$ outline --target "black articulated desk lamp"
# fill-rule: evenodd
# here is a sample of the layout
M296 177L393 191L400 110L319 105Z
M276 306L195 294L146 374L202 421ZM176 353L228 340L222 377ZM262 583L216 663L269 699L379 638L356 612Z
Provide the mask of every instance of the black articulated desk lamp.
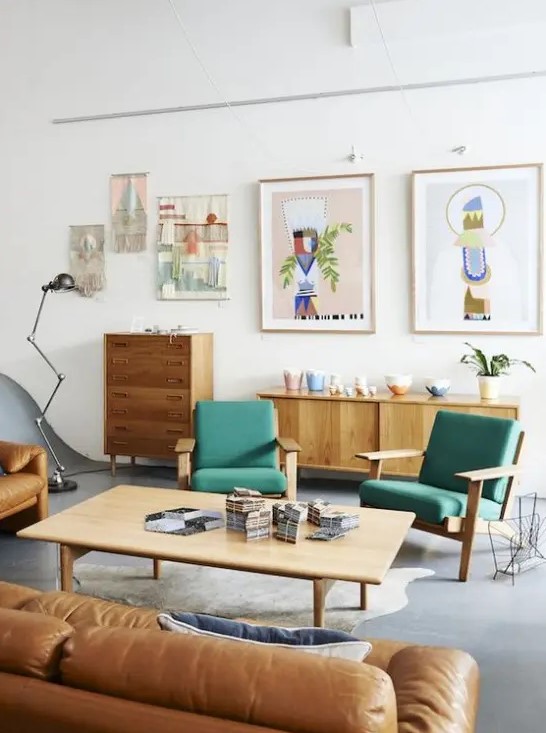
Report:
M60 273L50 282L42 286L42 297L32 332L27 338L29 342L38 352L55 374L58 381L45 406L35 421L38 428L55 462L56 466L52 476L49 480L49 492L62 492L76 490L77 482L63 478L65 469L60 462L43 428L42 424L46 414L61 384L65 378L65 374L59 372L37 344L35 338L46 296L49 292L56 293L64 293L72 291L76 288L74 279L70 274Z

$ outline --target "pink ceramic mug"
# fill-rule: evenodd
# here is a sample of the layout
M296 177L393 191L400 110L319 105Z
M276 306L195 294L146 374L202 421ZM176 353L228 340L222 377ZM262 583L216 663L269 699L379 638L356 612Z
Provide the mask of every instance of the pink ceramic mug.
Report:
M303 371L296 369L285 369L283 373L284 377L285 388L288 390L294 390L296 391L301 389L303 378Z

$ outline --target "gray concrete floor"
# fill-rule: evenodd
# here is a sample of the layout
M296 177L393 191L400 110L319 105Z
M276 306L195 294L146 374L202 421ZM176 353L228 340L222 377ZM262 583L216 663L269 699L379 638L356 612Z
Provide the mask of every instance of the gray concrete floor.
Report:
M467 650L477 659L481 670L482 686L478 733L538 733L546 729L546 696L543 691L546 671L546 564L517 577L514 586L506 576L493 582L493 564L488 537L479 537L474 553L471 580L464 584L456 581L460 546L452 541L411 530L395 562L395 566L425 567L435 570L435 575L414 582L408 587L409 604L401 612L368 621L369 636L407 640L418 643L456 647ZM0 579L43 589L54 589L56 581L57 552L54 545L24 540L0 533ZM115 485L124 483L171 488L176 486L174 469L169 467L123 467L115 479L107 471L77 475L79 487L75 493L51 495L51 514ZM358 506L358 482L329 479L301 479L298 497L303 500L321 497L340 504ZM90 553L82 561L118 565L139 563L145 561L101 553ZM542 500L538 509L542 516L546 516L546 501Z

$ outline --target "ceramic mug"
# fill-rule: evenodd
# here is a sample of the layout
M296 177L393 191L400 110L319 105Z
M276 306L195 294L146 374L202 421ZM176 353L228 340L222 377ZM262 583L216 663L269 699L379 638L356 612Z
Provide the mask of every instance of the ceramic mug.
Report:
M361 376L356 376L354 382L356 387L357 386L363 386L361 387L367 386L367 380L366 376L360 375Z
M340 385L341 383L341 375L339 374L334 373L330 375L330 384L333 385Z
M307 370L306 375L308 390L311 391L321 392L324 390L325 382L325 372L318 370Z
M293 390L297 391L301 389L303 378L303 371L298 369L284 369L283 373L284 377L285 388L288 390Z

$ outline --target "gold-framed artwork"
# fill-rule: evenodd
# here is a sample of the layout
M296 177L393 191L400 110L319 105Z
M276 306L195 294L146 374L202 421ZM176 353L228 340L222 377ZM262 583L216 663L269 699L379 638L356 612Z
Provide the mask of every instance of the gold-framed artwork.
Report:
M526 164L413 171L412 178L412 303L413 333L494 334L542 334L543 234L542 230L543 204L542 164Z
M260 180L260 208L262 331L375 333L374 178L373 174L357 174Z

